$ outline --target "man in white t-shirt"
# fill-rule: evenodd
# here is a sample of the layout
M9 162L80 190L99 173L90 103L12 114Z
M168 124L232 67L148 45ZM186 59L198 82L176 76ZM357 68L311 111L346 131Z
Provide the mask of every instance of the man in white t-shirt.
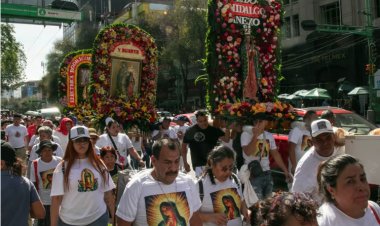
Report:
M16 156L24 160L26 160L27 156L27 139L28 134L27 129L24 125L21 124L21 115L19 114L14 114L13 117L13 124L8 125L5 130L6 139L15 150L16 152Z
M163 138L178 139L178 137L176 131L171 127L170 126L171 119L169 118L164 118L162 121L161 125L159 125L159 129L157 131L157 129L152 132L152 138L153 140L157 140Z
M278 151L273 135L265 130L268 122L267 120L257 120L254 124L254 126L243 126L243 132L241 135L241 145L243 152L244 163L250 167L250 163L254 161L258 161L261 166L263 172L259 175L254 176L251 170L250 181L252 186L258 198L261 200L271 196L273 188L273 180L271 175L269 157L270 154L278 165L283 171L287 180L291 180L291 177Z
M289 164L289 168L291 173L294 173L297 163L299 160L303 155L305 153L302 149L302 144L304 140L304 137L310 137L310 126L312 122L318 118L318 117L315 111L311 110L310 110L305 113L305 114L303 118L303 123L296 126L291 130L288 136L288 142Z
M44 219L38 219L38 225L50 225L50 211L51 199L50 195L52 183L53 173L56 167L62 159L59 157L53 155L53 153L56 149L58 145L48 140L43 140L39 143L39 147L36 152L40 157L32 162L31 167L32 171L30 175L30 179L34 184L41 198L41 200L45 208L46 214Z
M136 226L157 225L202 225L199 213L201 203L194 181L187 175L179 173L179 161L180 153L179 148L175 141L165 138L156 141L153 145L152 150L152 163L155 168L145 170L133 177L126 187L119 203L116 214L118 218L118 225L123 226L132 225Z
M297 165L295 172L292 188L292 192L297 192L310 193L315 201L321 204L322 198L318 191L317 174L319 164L335 155L334 145L335 139L334 133L331 124L328 120L324 119L318 119L320 120L313 121L311 125L311 132L313 144L314 145L300 160Z

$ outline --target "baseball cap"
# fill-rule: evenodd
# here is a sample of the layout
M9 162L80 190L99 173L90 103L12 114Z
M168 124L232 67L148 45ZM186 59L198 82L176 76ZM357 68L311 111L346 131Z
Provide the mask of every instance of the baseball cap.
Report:
M88 138L90 138L89 131L87 127L83 126L75 126L71 128L70 133L70 138L71 140L75 140L83 137Z
M10 165L14 165L12 164L16 161L16 157L15 150L8 142L2 141L1 142L1 160L3 160Z
M42 140L39 144L39 146L37 147L39 147L37 151L36 149L36 152L39 156L43 148L48 147L52 149L54 152L57 148L57 144L53 143L49 140Z
M326 133L333 133L333 129L330 122L328 120L324 119L320 119L312 122L311 127L311 133L312 137L316 137L321 134Z
M110 122L114 122L115 121L113 118L109 117L108 117L105 119L105 123L107 127L108 126Z

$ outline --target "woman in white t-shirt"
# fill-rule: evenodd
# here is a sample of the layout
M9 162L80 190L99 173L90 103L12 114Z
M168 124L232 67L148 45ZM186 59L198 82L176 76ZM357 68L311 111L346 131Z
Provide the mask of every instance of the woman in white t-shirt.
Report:
M56 168L53 175L53 183L51 191L52 202L51 205L51 226L64 225L102 225L107 226L109 217L107 206L112 218L114 215L114 201L112 191L115 186L104 163L97 157L90 142L90 135L87 127L81 126L76 126L70 129L70 139L63 160Z
M370 191L363 165L357 159L350 155L344 154L332 158L322 163L319 168L318 175L318 179L319 189L324 197L324 202L319 209L320 214L318 217L319 226L333 226L338 225L353 226L376 225L380 225L380 206L374 202L369 201Z
M144 167L145 164L137 152L132 143L129 137L124 133L120 133L120 126L118 122L109 117L105 120L106 122L106 130L104 134L100 135L99 139L97 140L96 145L100 148L105 146L109 146L114 147L117 155L117 163L125 168L129 168L129 163L128 156L129 154L135 158L138 162L140 167Z
M235 158L235 153L229 148L225 146L220 146L216 148L209 154L206 168L204 173L198 182L198 188L202 203L200 214L204 226L224 225L233 226L242 225L242 219L241 214L243 214L245 218L248 218L248 213L237 176L232 173L234 168Z

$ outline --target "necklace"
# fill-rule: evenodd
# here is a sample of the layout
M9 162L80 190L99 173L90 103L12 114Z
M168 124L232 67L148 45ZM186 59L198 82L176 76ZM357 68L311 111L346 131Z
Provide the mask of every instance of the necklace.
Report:
M157 181L155 182L159 185L161 192L162 190L162 193L165 197L168 203L172 203L169 198L167 193L166 193L161 185L162 182L161 182L157 179L154 177L153 178ZM175 198L174 205L176 205L177 199L177 185L176 178L174 182L175 184Z

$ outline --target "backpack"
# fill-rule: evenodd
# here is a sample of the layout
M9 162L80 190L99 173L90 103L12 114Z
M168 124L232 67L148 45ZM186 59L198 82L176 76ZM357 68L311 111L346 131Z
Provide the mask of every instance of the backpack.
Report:
M199 189L200 198L201 202L203 201L204 193L202 178L200 178L197 183L198 183ZM238 189L240 189L240 183L238 179L236 174L232 173L232 175L231 175L233 180L237 185Z
M255 160L251 161L248 165L248 168L250 172L250 177L253 177L254 178L262 176L264 172L261 165L260 160Z
M38 193L39 191L39 180L37 171L38 165L38 164L37 160L33 160L34 173L35 177L35 186Z

